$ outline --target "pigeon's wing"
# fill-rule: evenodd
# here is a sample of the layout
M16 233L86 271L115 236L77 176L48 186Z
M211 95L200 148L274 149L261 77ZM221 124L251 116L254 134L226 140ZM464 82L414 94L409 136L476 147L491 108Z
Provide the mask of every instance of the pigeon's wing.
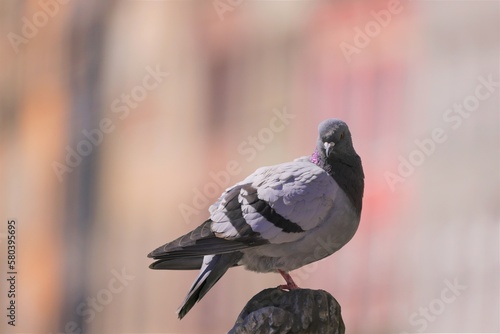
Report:
M259 169L244 180L226 191L216 203L210 207L212 224L211 229L217 237L230 241L240 242L264 241L275 244L295 241L301 238L310 230L321 224L332 210L339 187L330 175L313 163L305 161L295 161L268 167L264 167Z
M158 260L150 265L150 269L164 269L177 270L200 269L202 264L202 260L205 255L219 254L223 254L232 252L257 245L267 243L264 239L260 238L253 240L246 240L242 239L238 241L232 240L227 240L219 237L211 230L212 220L209 219L194 230L154 250L147 256Z

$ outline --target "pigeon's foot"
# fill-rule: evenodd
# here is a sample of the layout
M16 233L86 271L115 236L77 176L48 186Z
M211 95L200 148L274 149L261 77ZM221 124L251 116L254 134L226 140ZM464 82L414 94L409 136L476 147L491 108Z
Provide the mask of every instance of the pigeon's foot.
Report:
M292 278L287 272L280 270L277 271L282 275L282 276L285 280L287 284L278 286L278 288L282 289L283 290L292 290L299 289L299 288Z

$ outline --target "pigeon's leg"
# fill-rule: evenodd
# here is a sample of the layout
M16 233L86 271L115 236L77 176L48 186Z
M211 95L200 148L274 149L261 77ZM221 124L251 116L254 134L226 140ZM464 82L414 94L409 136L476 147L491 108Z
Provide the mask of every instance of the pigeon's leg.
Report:
M292 278L287 272L280 270L277 271L282 275L282 276L285 280L287 284L278 286L278 288L283 289L292 290L299 289L299 288Z

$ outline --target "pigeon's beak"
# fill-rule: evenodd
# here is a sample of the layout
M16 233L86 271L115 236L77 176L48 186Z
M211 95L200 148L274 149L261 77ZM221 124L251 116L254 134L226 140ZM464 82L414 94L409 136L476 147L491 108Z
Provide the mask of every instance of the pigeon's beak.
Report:
M325 142L324 145L325 150L326 154L326 155L328 158L335 144L334 142Z

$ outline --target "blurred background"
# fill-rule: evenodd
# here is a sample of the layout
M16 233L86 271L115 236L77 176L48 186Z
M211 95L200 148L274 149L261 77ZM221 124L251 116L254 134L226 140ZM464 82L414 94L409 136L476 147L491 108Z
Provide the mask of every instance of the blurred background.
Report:
M7 308L7 220L17 219L17 326L11 327L2 313L1 333L227 333L247 301L260 290L283 283L280 275L251 273L241 268L232 269L181 322L174 314L198 272L151 271L146 254L156 247L193 229L207 217L207 208L226 187L240 180L259 167L287 161L313 152L319 121L332 117L344 119L350 126L355 147L362 158L367 179L361 224L353 240L333 256L290 273L300 286L328 291L340 302L348 333L399 333L432 332L462 333L499 332L499 248L499 65L500 9L498 1L140 1L14 0L0 3L0 212L1 310Z

